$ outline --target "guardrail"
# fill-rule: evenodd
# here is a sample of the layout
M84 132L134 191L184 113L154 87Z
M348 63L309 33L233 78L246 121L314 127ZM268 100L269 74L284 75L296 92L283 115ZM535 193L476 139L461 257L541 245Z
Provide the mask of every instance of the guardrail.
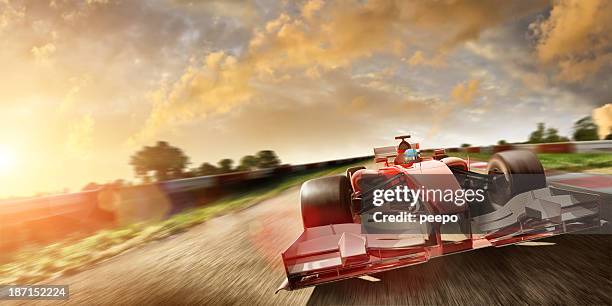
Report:
M372 158L370 156L343 159L298 165L284 165L274 168L173 180L133 186L115 187L108 185L96 190L49 196L0 202L0 254L4 251L17 249L25 243L45 243L81 233L88 233L104 228L109 228L122 224L152 219L161 219L189 208L203 205L230 193L251 188L287 175L302 173L306 171L353 163Z
M515 149L521 149L530 150L539 153L605 153L607 152L612 153L612 140L598 140L594 141L568 142L534 144L513 144L484 146L475 146L463 148L447 148L446 150L450 152L486 153L493 153Z

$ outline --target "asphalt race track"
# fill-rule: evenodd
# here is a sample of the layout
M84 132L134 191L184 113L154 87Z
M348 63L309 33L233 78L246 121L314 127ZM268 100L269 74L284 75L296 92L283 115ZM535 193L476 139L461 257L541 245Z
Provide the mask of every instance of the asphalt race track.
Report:
M242 211L214 219L187 232L128 252L76 275L54 280L52 284L70 284L70 300L62 302L77 305L119 304L173 304L180 303L217 304L284 305L358 304L514 304L518 303L541 304L612 304L612 235L566 235L540 241L549 243L533 246L511 246L500 248L488 248L434 259L427 263L375 275L377 282L355 279L289 292L273 293L285 278L279 254L302 231L298 201L299 189L293 188L274 198Z

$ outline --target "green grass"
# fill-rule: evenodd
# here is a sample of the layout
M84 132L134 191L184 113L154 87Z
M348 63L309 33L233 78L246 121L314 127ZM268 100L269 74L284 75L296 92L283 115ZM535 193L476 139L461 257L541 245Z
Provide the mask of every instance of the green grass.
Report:
M32 284L56 276L73 274L101 261L120 254L129 249L185 231L214 217L251 206L276 195L309 179L333 174L342 173L349 167L364 164L361 162L356 164L339 166L329 169L311 171L307 173L289 175L279 180L238 193L219 200L202 207L177 214L163 221L157 222L134 224L115 229L101 231L93 235L77 241L64 241L33 250L23 251L15 256L13 261L0 265L0 284Z
M553 169L569 171L579 171L593 169L612 167L612 154L598 153L545 153L537 155L546 169Z
M608 153L539 153L537 155L546 170L581 171L595 169L608 168L612 167L612 154ZM469 153L470 159L486 161L490 158L492 154L482 153ZM467 158L467 154L462 152L463 153L449 153L449 155L463 158Z

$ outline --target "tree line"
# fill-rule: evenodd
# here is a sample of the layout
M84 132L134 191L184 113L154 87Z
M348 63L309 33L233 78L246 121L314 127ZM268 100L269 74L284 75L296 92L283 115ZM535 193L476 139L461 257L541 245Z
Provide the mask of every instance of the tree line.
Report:
M598 126L593 121L591 116L587 116L580 119L574 123L572 138L575 141L583 141L600 140L598 132ZM545 123L538 123L536 130L531 133L527 142L528 143L544 143L565 142L570 141L569 137L562 136L558 135L558 129L551 127L546 128ZM609 134L603 139L612 140L612 131L609 131Z
M195 168L187 168L190 163L189 158L180 148L175 147L164 141L159 141L153 146L145 146L131 157L129 162L133 169L136 176L144 182L160 181L209 175L213 175L277 167L282 163L276 153L271 150L262 150L252 155L243 156L235 167L234 159L226 158L220 160L215 164L205 162ZM587 116L574 123L572 139L578 141L599 140L598 127L593 121L591 117ZM558 129L551 127L546 127L545 123L538 123L536 130L529 135L529 140L523 143L549 143L569 141L568 137L558 135ZM98 184L90 183L84 189L96 188ZM612 140L612 130L604 139ZM501 140L497 143L501 145L507 144L506 140ZM461 147L468 147L471 145L466 143ZM123 185L124 181L113 183Z
M240 171L249 171L257 169L273 168L278 166L282 163L275 152L271 150L262 150L253 155L247 155L241 158L237 166L234 166L235 162L229 158L222 159L215 165L204 161L200 166L188 169L190 163L189 159L181 149L173 146L164 141L158 141L156 145L152 146L145 146L134 154L130 159L130 164L133 168L135 175L144 182L159 181L209 175L213 175L229 173Z
M598 126L593 121L591 116L586 116L576 121L573 126L573 131L571 139L575 141L583 141L600 140L598 132ZM535 144L540 143L546 143L565 142L570 141L570 138L565 136L560 136L558 133L558 129L551 127L546 127L545 123L539 122L536 127L536 131L531 132L528 139L525 143ZM604 140L612 140L612 129L604 138ZM509 143L503 139L498 141L497 145L505 145ZM460 145L463 147L470 147L470 144L465 143Z

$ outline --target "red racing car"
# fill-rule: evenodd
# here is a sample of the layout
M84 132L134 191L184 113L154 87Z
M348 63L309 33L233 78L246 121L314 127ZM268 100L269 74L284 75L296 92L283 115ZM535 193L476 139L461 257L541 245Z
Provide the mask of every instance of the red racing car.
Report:
M346 174L315 179L305 182L301 188L301 208L304 232L281 254L287 278L279 289L291 290L380 272L425 262L434 257L491 246L497 247L601 226L599 215L601 200L598 195L547 186L543 168L536 155L529 151L515 150L495 153L489 161L485 172L471 171L468 161L455 157L448 157L443 150L434 150L430 157L422 156L418 144L405 141L411 136L397 136L401 143L397 146L373 149L378 169L374 170L357 167L347 169Z

